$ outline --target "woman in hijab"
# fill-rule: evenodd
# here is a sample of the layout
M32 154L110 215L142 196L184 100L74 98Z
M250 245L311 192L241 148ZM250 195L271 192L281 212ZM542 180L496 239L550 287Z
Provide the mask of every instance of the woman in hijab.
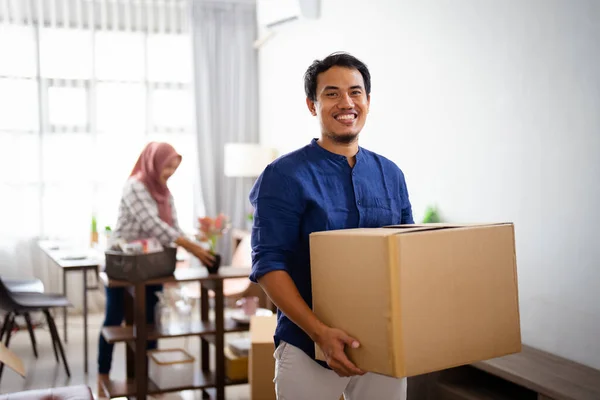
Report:
M178 224L173 197L167 186L167 182L180 165L182 158L169 143L150 142L145 147L135 165L124 187L118 213L118 220L112 236L116 239L122 239L128 242L139 239L157 238L163 246L179 245L195 256L205 265L211 266L215 258L207 250L186 238ZM103 326L120 326L124 317L124 288L110 288L106 287L106 312ZM101 383L107 380L112 361L113 345L108 343L100 333L98 355L98 393L100 397L102 392ZM148 324L154 323L154 308L157 302L156 291L162 290L162 286L147 286L146 291ZM157 341L148 342L148 349L157 348Z

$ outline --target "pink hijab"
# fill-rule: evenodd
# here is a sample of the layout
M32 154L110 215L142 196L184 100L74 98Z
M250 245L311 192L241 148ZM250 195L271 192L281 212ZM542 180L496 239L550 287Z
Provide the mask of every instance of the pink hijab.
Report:
M158 205L159 216L163 221L172 226L173 224L172 212L170 202L170 192L167 186L159 181L160 176L165 166L175 157L182 158L170 144L161 142L149 142L140 155L129 177L134 177L144 184Z

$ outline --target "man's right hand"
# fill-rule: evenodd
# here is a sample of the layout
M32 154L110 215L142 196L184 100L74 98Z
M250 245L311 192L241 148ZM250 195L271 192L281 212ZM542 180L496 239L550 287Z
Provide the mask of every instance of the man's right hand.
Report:
M341 330L336 328L324 327L316 339L316 342L323 352L325 356L327 364L341 377L346 377L365 374L365 372L356 367L348 358L344 351L345 345L355 348L359 348L359 342L355 339L351 337Z

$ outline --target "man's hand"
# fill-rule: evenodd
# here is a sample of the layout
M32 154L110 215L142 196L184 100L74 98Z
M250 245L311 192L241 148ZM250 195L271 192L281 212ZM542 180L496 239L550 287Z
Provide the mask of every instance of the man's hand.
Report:
M328 327L319 320L300 295L288 272L284 271L272 271L260 278L259 283L272 301L293 322L306 332L309 336L323 351L326 357L327 363L339 376L347 376L362 375L366 373L354 366L343 352L346 345L356 349L359 345L358 341L352 338L341 330Z
M359 342L351 337L341 330L324 326L322 333L321 331L316 339L317 344L321 349L325 356L327 364L341 377L347 377L357 375L364 375L365 372L356 367L347 357L344 351L345 345L355 348L359 348Z

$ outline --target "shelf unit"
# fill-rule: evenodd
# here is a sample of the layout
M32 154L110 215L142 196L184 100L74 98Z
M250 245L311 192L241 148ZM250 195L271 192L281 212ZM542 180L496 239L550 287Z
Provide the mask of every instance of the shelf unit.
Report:
M187 390L198 390L216 388L216 374L211 371L196 371L193 382L184 385L164 387L159 387L149 378L147 395L162 394L172 392L177 392ZM112 397L130 397L136 395L136 383L135 379L125 381L111 380L103 384L104 391ZM233 381L226 378L225 382L225 386L247 384L248 380ZM208 392L210 396L210 390L204 390ZM212 397L216 398L216 392Z
M188 329L175 326L171 326L166 330L157 329L151 325L147 325L147 340L155 340L169 338L173 338L193 336L200 336L213 335L217 332L215 323L212 321L207 322L199 321L193 321ZM135 337L133 326L120 326L118 327L102 327L102 334L108 343L112 344L121 342L134 341ZM224 323L224 333L231 333L248 331L248 326L241 325L229 318L225 318Z
M249 325L241 325L224 316L223 280L248 277L250 268L223 267L218 274L209 275L205 269L176 271L174 276L134 284L121 281L111 280L101 273L101 282L110 287L127 287L125 306L125 326L102 328L102 334L109 343L126 342L127 379L123 381L111 380L103 384L104 395L110 398L121 397L144 399L149 395L188 390L202 390L204 397L221 400L225 398L225 386L242 384L246 384L247 380L228 380L225 375L224 337L226 333L248 331ZM201 287L200 310L200 321L194 321L187 327L172 325L165 330L146 324L145 305L145 286L173 282L190 282L198 281ZM197 336L201 338L200 355L200 366L196 365L191 382L178 383L174 386L160 387L148 377L148 361L146 353L146 341L190 336ZM214 293L214 320L209 320L209 290ZM211 344L215 347L215 367L212 371L209 366L209 348Z

